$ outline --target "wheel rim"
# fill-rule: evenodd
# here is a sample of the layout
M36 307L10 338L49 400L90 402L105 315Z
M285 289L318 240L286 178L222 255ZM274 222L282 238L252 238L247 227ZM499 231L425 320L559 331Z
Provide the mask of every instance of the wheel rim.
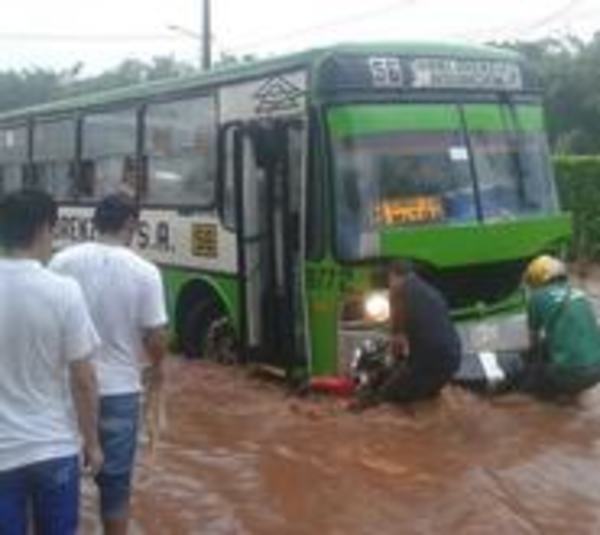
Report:
M229 320L226 316L222 316L211 321L206 337L205 350L205 355L207 359L224 364L231 365L239 363L239 356L235 332Z

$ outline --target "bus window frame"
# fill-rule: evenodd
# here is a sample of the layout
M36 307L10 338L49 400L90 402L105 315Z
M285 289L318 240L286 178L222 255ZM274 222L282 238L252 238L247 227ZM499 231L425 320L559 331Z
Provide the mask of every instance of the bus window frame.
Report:
M181 212L215 210L218 205L218 177L215 164L215 193L213 201L206 205L186 205L167 203L146 203L143 197L143 189L147 179L145 159L145 111L147 106L155 104L166 104L176 101L207 97L214 101L215 109L215 133L218 133L219 123L219 111L218 98L215 90L202 90L168 93L147 98L140 98L102 105L74 109L68 112L52 113L43 113L0 124L0 131L15 128L25 128L27 140L27 155L25 161L9 163L20 163L23 167L23 178L30 173L34 164L33 149L34 123L49 122L71 119L75 122L75 153L73 161L75 169L75 195L60 204L88 206L94 205L99 199L84 195L81 188L82 168L86 161L96 161L83 158L85 122L86 116L115 113L128 110L133 112L136 120L135 127L134 151L131 155L141 171L136 176L135 198L142 208L177 210ZM0 166L10 162L0 161Z
M22 119L17 119L0 124L0 131L24 129L25 133L25 155L23 160L18 160L14 159L8 160L0 160L0 167L4 167L8 165L13 166L20 166L21 180L20 188L23 188L31 172L32 140L31 126L32 118L27 117Z
M217 149L218 168L217 173L217 181L219 185L216 196L218 216L221 224L226 231L237 234L239 227L237 217L235 196L231 207L233 222L228 219L226 212L226 198L227 186L231 180L232 193L236 195L235 182L236 164L234 160L227 161L228 150L231 158L234 156L236 132L241 138L241 147L242 167L245 181L250 170L244 164L247 155L252 162L253 167L252 171L256 172L261 169L256 160L255 146L246 128L251 121L241 121L235 120L219 126L219 137ZM248 244L265 236L265 232L263 228L261 231L250 236L246 235L245 240ZM247 150L252 151L248 156Z
M219 192L220 188L218 138L220 130L220 105L217 91L205 88L201 91L195 91L179 93L168 93L155 98L145 99L140 105L140 114L138 122L139 150L137 155L142 169L142 176L138 176L137 198L140 206L149 209L156 209L175 210L181 213L219 211L219 219L221 219L219 207ZM211 201L204 204L181 204L158 202L146 202L145 195L149 184L148 167L148 158L146 142L146 117L148 106L171 104L177 102L193 100L194 99L205 99L210 100L213 106L213 116L214 150L215 156L212 170L214 174L214 189Z
M31 155L30 125L31 119L28 118L27 120L23 121L8 122L0 125L0 131L13 130L24 128L26 136L26 143L27 143L25 152L26 154L25 158L28 160ZM6 160L12 162L17 162L17 160ZM0 161L1 166L5 161Z
M85 119L91 116L107 114L116 114L122 112L132 112L135 119L134 130L135 133L133 143L134 149L132 153L122 153L123 159L132 157L135 164L139 166L139 155L138 151L139 139L138 125L139 121L139 109L145 103L142 101L136 101L132 102L126 100L117 104L112 104L108 106L90 107L86 110L81 110L78 117L80 124L78 143L78 147L79 151L78 155L77 186L78 184L76 202L83 202L83 204L95 204L103 197L97 195L95 191L91 197L84 197L81 193L79 186L82 178L80 172L83 166L87 162L94 162L94 169L98 158L97 154L94 158L84 158L85 138ZM139 185L140 179L139 174L136 174L135 181L135 186L133 195L137 203L139 198ZM93 189L96 190L96 181L94 176ZM116 156L109 154L104 154L103 157L112 156Z
M215 198L215 206L219 220L224 229L230 232L237 232L238 224L235 220L231 223L226 216L225 204L226 194L226 183L230 180L234 180L233 162L227 162L228 151L233 157L233 139L229 139L237 129L245 141L251 140L245 131L245 129L251 121L241 120L234 120L223 124L219 124L216 150L217 158L217 186ZM304 185L300 189L300 194L305 196L300 201L300 205L304 206L307 200L308 180L308 175L310 167L310 155L312 119L310 115L300 115L300 119L308 117L308 121L304 122L305 126L303 138L307 144L304 156L304 162L305 176L300 178ZM283 121L295 122L299 116L281 117ZM247 237L247 242L259 238L264 234L261 232L254 236ZM251 157L255 158L254 151ZM319 258L323 256L322 250ZM325 245L321 244L321 250ZM244 147L249 146L244 143ZM323 199L320 204L324 204Z
M67 198L58 199L58 202L67 204L78 201L79 195L79 158L80 160L79 147L80 143L78 139L79 133L79 118L78 114L72 113L67 114L43 115L36 117L31 117L29 124L29 173L37 177L37 166L50 162L60 162L60 160L45 157L42 159L36 159L36 143L35 138L37 126L52 123L57 123L71 121L73 128L73 148L72 157L68 162L71 176L70 185L72 192Z

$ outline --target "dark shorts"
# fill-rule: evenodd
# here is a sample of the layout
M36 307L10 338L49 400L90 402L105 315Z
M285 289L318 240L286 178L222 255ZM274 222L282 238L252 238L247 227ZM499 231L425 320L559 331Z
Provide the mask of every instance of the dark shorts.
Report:
M96 479L100 494L100 508L102 517L108 519L121 517L128 512L131 490L131 485L137 442L137 436L140 405L140 394L101 396L100 403L99 434L104 457L104 463L101 470Z
M550 398L563 395L570 396L574 396L594 386L600 382L600 365L568 367L542 362L530 363L525 369L522 384L522 389L529 392L543 397Z
M37 535L73 535L77 534L80 479L79 458L74 456L48 460L6 471L0 471L0 535L25 535L28 531L28 515L31 506L33 524Z

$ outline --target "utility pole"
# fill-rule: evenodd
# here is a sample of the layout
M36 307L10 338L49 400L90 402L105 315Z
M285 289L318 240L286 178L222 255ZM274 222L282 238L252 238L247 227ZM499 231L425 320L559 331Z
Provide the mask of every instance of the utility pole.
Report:
M211 23L210 0L203 0L203 17L202 24L203 30L201 33L202 37L201 60L202 69L207 72L211 67Z

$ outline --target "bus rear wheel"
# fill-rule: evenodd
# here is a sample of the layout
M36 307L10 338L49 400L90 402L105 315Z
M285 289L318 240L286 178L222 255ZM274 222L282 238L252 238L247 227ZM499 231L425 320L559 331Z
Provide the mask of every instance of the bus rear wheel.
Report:
M187 358L192 359L202 358L206 356L207 349L208 335L212 324L223 316L219 306L211 300L199 302L193 305L184 316L181 333L181 346L184 354Z
M239 348L235 330L228 316L222 316L210 324L206 339L205 350L205 357L221 364L232 365L240 363L239 354Z

